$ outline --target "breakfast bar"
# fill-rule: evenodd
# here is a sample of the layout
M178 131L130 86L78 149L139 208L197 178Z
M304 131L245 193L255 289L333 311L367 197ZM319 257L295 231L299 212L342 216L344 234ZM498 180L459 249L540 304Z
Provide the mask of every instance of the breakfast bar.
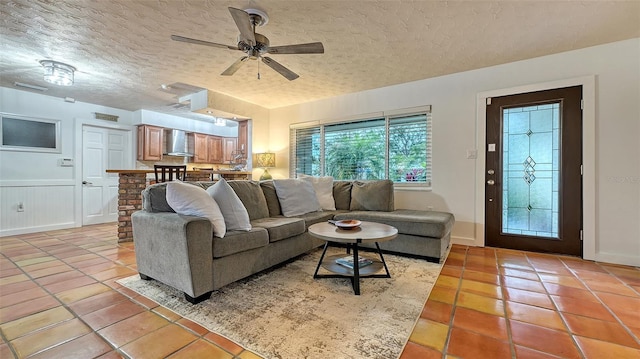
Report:
M118 190L118 242L126 242L133 241L133 232L131 220L131 213L142 209L142 201L141 192L149 185L156 181L148 179L148 175L155 173L154 169L107 169L106 173L118 173L119 177ZM190 181L208 181L217 176L230 180L239 179L251 179L251 172L247 171L217 170L187 170L185 180Z

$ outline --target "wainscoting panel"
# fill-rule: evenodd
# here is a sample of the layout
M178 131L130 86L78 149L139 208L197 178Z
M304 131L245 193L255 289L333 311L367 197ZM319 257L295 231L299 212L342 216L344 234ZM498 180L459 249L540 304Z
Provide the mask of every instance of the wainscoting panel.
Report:
M0 236L4 236L37 232L56 229L75 227L74 216L74 205L75 201L74 194L74 181L69 180L46 184L41 181L26 181L19 183L6 181L0 185Z

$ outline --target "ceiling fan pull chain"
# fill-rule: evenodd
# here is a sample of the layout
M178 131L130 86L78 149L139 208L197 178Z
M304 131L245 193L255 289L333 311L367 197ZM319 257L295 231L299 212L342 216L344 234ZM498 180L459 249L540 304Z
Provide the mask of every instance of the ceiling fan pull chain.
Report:
M257 79L260 80L260 63L258 60L258 68Z

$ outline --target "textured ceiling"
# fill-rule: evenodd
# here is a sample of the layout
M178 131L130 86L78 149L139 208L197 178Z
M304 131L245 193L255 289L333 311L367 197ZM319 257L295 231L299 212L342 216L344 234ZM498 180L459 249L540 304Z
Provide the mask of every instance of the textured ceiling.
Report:
M180 112L168 104L177 102L176 94L160 90L161 84L181 83L221 93L267 108L278 107L541 56L640 36L640 1L361 1L309 0L289 1L109 0L0 0L0 86L10 87L19 82L49 87L45 94L129 110L147 109ZM171 41L170 35L174 34L235 46L238 31L227 6L244 9L257 8L269 13L269 23L256 31L268 37L272 46L321 41L326 49L324 54L271 56L301 76L292 82L260 63L261 80L257 79L259 61L249 61L231 78L219 74L241 56L243 52ZM69 88L44 83L38 60L49 59L71 64L77 68L75 85Z

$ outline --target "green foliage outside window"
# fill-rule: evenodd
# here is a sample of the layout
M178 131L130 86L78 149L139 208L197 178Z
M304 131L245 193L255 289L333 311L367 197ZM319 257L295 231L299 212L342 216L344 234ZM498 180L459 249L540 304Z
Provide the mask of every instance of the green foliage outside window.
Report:
M292 129L292 165L292 178L297 172L317 176L328 175L337 180L360 180L389 179L397 183L413 183L430 184L430 113L410 115L314 126L306 128Z

